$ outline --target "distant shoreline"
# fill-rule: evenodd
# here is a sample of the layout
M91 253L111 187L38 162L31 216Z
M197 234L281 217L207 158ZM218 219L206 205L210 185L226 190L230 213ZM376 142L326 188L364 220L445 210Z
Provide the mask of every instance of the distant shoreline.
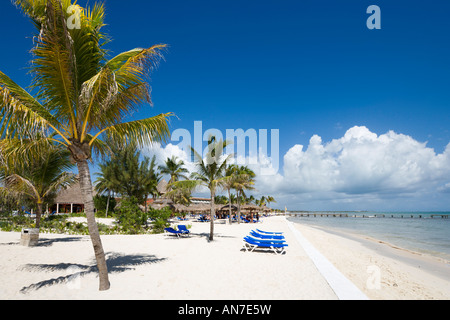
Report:
M446 280L450 280L450 261L443 258L407 249L385 241L371 237L326 227L308 226L309 227L318 229L331 234L343 237L360 243L369 249L381 254L392 259L396 259L408 264L413 267L419 266L424 270L440 277Z
M307 225L297 221L288 220L293 222L296 228L302 232L309 241L345 275L363 290L371 299L403 299L399 291L404 291L404 299L409 299L408 295L423 295L422 299L450 299L450 293L446 287L450 285L450 262L444 259L402 248L384 241L370 237L334 229L330 227L322 227ZM366 285L367 276L366 268L372 265L378 266L381 271L382 290L367 290ZM429 291L443 294L444 298L432 294L424 293ZM417 296L413 296L412 299L417 299Z

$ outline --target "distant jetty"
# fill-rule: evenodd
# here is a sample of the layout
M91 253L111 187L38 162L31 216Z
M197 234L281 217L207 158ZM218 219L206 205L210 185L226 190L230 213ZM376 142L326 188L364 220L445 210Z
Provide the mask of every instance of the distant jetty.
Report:
M410 213L404 214L396 214L388 213L390 214L382 213L348 212L287 212L285 216L296 217L324 217L355 218L437 218L448 219L450 216L450 214L408 214Z

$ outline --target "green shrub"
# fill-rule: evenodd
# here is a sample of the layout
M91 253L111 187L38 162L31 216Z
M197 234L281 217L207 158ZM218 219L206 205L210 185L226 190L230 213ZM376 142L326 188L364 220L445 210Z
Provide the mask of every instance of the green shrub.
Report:
M122 232L128 234L137 234L146 232L147 222L147 214L142 211L139 206L137 199L133 197L122 199L120 206L116 211L116 218L118 223L121 228Z
M164 208L159 210L155 209L150 209L148 213L149 216L152 220L152 233L163 233L165 228L170 226L170 224L168 220L173 214L173 212L167 207Z
M34 228L35 224L35 220L29 217L20 215L18 216L10 217L6 219L2 219L2 221L0 221L0 228L2 231L11 232L20 232L24 228Z
M102 211L104 215L105 214L108 200L108 196L104 195L98 195L98 194L94 196L94 205L98 212ZM116 202L115 198L111 196L109 200L108 215L112 215L114 211L115 205L116 207Z

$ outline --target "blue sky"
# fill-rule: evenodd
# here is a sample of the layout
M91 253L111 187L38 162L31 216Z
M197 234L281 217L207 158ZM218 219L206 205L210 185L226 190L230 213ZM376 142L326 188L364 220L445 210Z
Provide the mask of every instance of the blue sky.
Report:
M375 0L303 1L207 0L178 1L104 0L107 10L106 29L114 41L107 46L115 54L136 47L147 47L157 43L165 43L170 46L161 65L153 74L152 81L154 108L144 107L136 117L144 118L158 113L172 111L179 117L172 120L172 130L179 128L193 130L194 120L203 121L203 128L232 129L280 129L280 176L285 175L285 156L295 145L311 146L312 137L319 136L324 147L332 141L343 138L351 127L368 128L358 133L382 137L390 131L409 137L418 143L428 143L417 148L435 152L435 158L441 161L450 140L450 33L450 3L442 1L387 1ZM368 184L364 196L354 197L355 192L328 186L323 189L301 189L289 198L280 194L278 205L312 209L374 209L378 208L400 210L417 206L417 200L411 203L415 190L395 189L397 197L387 198L376 188ZM25 87L30 83L25 73L32 41L33 27L9 1L2 1L0 15L2 48L0 52L1 70ZM423 200L421 209L449 210L450 174L442 170L421 178L433 177L433 190L446 191L431 202ZM381 8L381 30L368 30L366 8L373 3ZM338 154L328 150L329 160L342 162ZM275 192L260 181L261 192ZM327 196L318 196L318 192L327 192ZM351 147L341 140L344 149ZM306 156L297 150L299 159ZM88 1L77 1L83 7ZM367 197L376 199L372 204ZM332 201L333 197L343 201Z

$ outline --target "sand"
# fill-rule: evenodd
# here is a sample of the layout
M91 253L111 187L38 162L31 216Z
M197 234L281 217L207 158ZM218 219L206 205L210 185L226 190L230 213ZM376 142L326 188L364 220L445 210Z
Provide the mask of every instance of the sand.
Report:
M0 232L0 299L100 299L243 300L337 300L338 296L289 229L285 217L271 217L258 224L229 224L215 223L215 241L208 242L209 223L187 222L192 225L190 238L181 238L165 235L119 235L101 236L107 258L110 275L111 289L104 292L99 291L92 246L88 236L42 234L39 246L32 248L19 246L20 233ZM357 241L308 227L296 225L303 235L352 282L371 299L450 299L449 282L422 270L409 267L401 261L385 257ZM242 238L256 227L265 230L284 231L289 246L285 254L279 255L267 251L249 252L242 250ZM381 289L367 289L367 266L376 265L381 269Z
M364 237L354 234L339 232L334 230L314 228L295 223L295 227L339 270L371 299L378 300L427 300L431 299L446 300L450 299L450 263L442 259L407 250L369 237Z

